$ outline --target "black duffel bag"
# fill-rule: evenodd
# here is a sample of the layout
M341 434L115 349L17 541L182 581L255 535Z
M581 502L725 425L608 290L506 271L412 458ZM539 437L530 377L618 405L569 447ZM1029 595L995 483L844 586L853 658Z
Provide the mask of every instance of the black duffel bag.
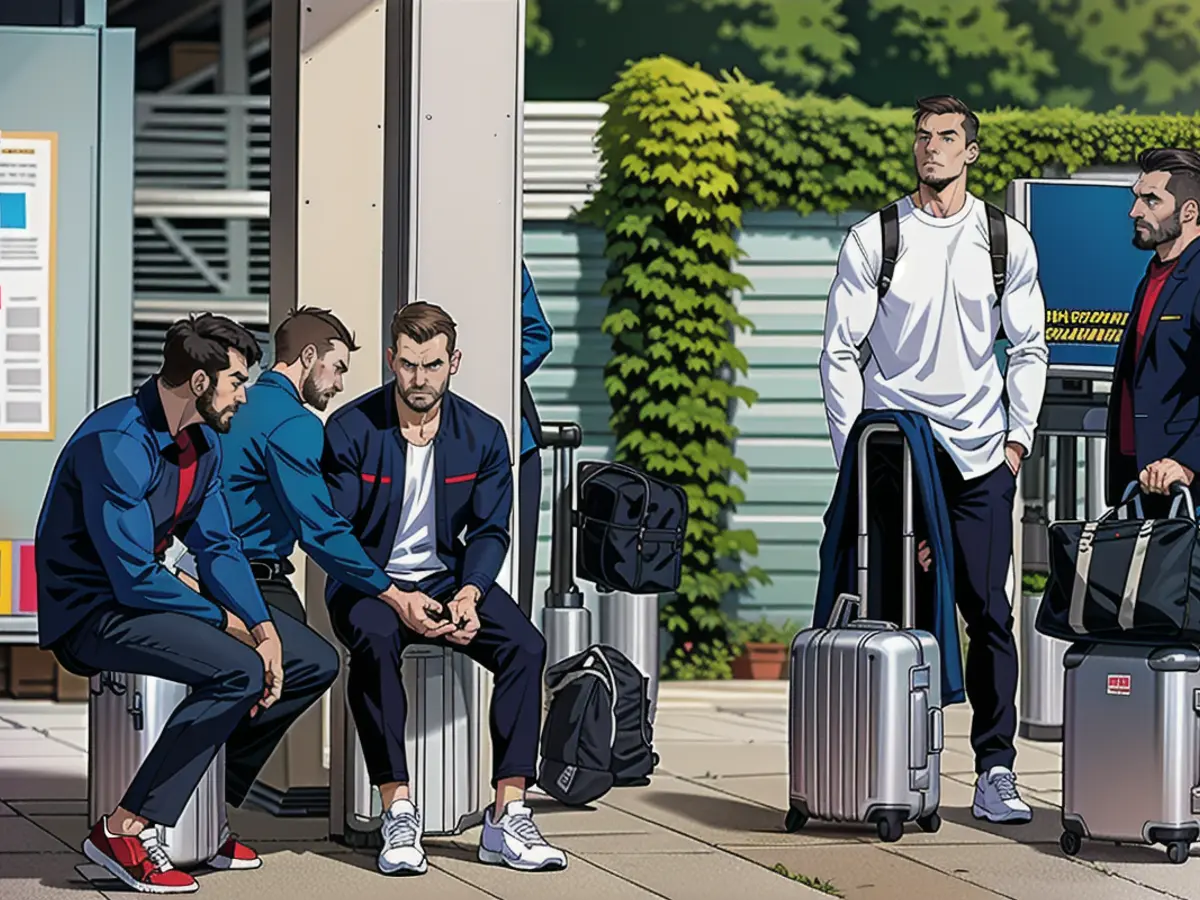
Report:
M1173 501L1167 518L1146 518L1136 482L1127 489L1121 503L1095 521L1062 521L1049 526L1050 575L1035 625L1038 633L1066 641L1152 645L1177 642L1200 644L1200 529L1189 490L1181 484L1172 485Z
M626 465L613 462L585 462L580 464L578 508L575 515L578 532L576 562L577 576L605 590L644 594L676 592L681 581L682 555L687 519L687 495L681 487Z

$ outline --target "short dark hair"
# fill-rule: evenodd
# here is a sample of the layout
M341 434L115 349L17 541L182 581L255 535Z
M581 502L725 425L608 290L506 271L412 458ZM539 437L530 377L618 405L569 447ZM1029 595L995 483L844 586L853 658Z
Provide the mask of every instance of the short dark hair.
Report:
M977 141L980 125L980 121L978 117L963 101L951 95L934 95L918 100L913 115L914 128L919 127L921 123L928 115L957 114L963 116L963 128L967 144Z
M292 364L297 360L305 347L311 344L315 346L319 356L324 356L332 347L335 340L345 344L350 352L358 350L353 334L330 310L307 306L292 310L274 332L275 363Z
M447 353L453 354L456 344L457 333L456 324L442 307L423 301L406 304L394 314L391 324L391 347L396 350L400 335L405 335L419 344L425 343L440 335L447 336Z
M163 348L163 360L158 378L165 387L176 387L187 382L197 370L204 371L212 380L230 367L228 353L233 349L245 357L248 367L257 364L261 358L261 349L254 335L240 324L226 317L205 312L176 321L167 331Z
M1167 189L1176 200L1176 213L1189 200L1195 201L1200 208L1200 154L1193 150L1176 148L1153 148L1142 151L1139 155L1138 163L1142 173L1157 172L1168 172Z

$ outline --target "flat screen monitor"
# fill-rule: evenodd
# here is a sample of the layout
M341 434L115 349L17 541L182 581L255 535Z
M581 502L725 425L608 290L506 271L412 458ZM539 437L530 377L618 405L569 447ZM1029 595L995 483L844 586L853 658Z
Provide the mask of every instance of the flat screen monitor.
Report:
M1011 182L1008 195L1008 212L1029 229L1037 251L1040 283L1046 301L1047 319L1046 335L1052 374L1110 379L1116 359L1116 350L1138 286L1147 268L1151 251L1139 250L1132 245L1133 225L1129 213L1133 198L1130 188L1136 177L1131 175L1127 181L1028 179Z

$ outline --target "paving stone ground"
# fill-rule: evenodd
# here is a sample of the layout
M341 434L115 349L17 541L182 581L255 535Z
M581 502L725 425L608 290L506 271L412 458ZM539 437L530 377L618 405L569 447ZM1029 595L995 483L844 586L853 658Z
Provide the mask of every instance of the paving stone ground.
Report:
M663 684L654 733L662 764L650 787L618 789L587 810L567 810L542 797L533 801L539 823L549 838L570 853L567 871L529 876L481 865L474 858L479 831L427 842L431 868L426 876L397 882L374 873L372 857L329 842L324 820L278 820L260 812L234 810L233 826L261 852L266 864L256 872L203 874L199 895L210 900L291 900L350 897L360 900L407 898L541 900L661 897L682 900L813 898L825 893L860 900L913 896L928 900L1079 900L1200 899L1200 858L1180 866L1169 864L1162 849L1088 844L1077 858L1066 858L1059 849L1060 745L1019 741L1018 775L1035 812L1033 823L1019 827L984 826L970 816L974 772L968 743L969 707L947 709L940 833L928 835L911 826L900 842L883 845L871 829L812 826L793 836L781 828L787 804L786 683ZM84 861L77 848L86 832L87 721L83 705L0 700L0 900L91 900L131 896L117 887L89 882L76 870Z

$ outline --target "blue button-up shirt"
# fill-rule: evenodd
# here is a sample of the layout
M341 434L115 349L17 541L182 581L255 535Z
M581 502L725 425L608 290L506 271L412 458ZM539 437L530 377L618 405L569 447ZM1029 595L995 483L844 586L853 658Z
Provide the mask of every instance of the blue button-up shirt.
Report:
M534 283L524 261L522 263L522 379L526 380L536 372L552 350L552 331L541 307ZM529 420L522 415L521 438L521 456L537 447Z
M109 403L90 414L66 442L52 472L38 522L35 539L39 642L44 649L53 646L95 609L114 603L144 611L183 613L220 628L227 618L219 606L192 590L166 570L155 555L155 547L173 532L195 554L199 573L215 600L251 628L269 619L267 609L231 524L219 477L221 451L215 431L203 425L192 425L188 432L197 450L195 479L179 515L175 516L179 485L178 446L169 430L154 377L133 396Z
M235 531L240 535L246 557L251 560L285 560L293 553L296 543L332 578L369 596L376 596L388 588L391 580L371 561L351 531L351 525L334 509L321 467L325 431L319 418L303 405L299 393L287 376L268 370L248 390L248 402L234 418L230 431L222 437L222 477Z

